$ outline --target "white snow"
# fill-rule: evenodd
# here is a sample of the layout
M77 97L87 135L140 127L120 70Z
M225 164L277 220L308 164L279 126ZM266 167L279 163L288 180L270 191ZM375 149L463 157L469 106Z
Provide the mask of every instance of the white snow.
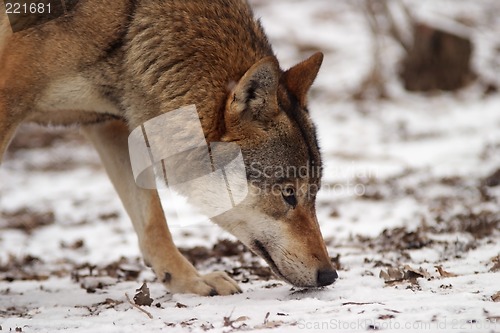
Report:
M500 255L500 231L479 239L462 230L426 234L432 245L402 251L395 248L379 252L359 237L378 237L386 229L403 228L416 232L423 223L439 229L445 227L435 220L439 203L447 197L456 198L441 215L446 218L471 211L499 211L500 189L491 187L492 202L481 202L477 187L481 180L500 167L500 94L484 96L478 83L458 93L427 95L405 93L393 76L389 83L390 99L383 101L353 101L350 97L370 70L372 44L370 32L357 1L305 0L253 0L257 16L261 18L284 69L303 59L317 49L325 52L325 62L311 95L310 110L317 127L325 163L324 185L317 202L319 221L332 258L340 254L339 280L332 286L319 290L299 291L279 280L263 281L255 277L241 284L244 294L211 298L191 295L171 295L141 263L136 235L92 147L77 142L61 143L53 147L18 151L8 154L0 168L0 212L12 213L27 207L36 212L54 212L55 223L33 230L32 234L5 227L0 213L0 267L13 258L38 257L43 261L35 266L40 275L66 268L70 271L59 277L52 274L46 280L0 281L0 330L31 332L227 332L239 330L301 332L353 332L379 329L385 332L500 332L500 304L490 297L500 291L500 274L491 271L493 257ZM478 29L467 28L478 48L473 64L478 72L493 80L498 80L498 53L500 24L498 3L493 0L471 1L406 1L417 16L432 21L442 16L451 21L458 17L477 23ZM75 264L90 264L101 268L123 258L141 268L140 277L131 280L84 276L78 282L70 276ZM233 238L213 225L200 227L175 227L171 230L178 247L211 246L219 239ZM418 278L418 286L406 281L394 284L386 283L378 274L389 267L401 268L406 265L427 270L431 278ZM153 319L128 303L125 293L132 298L143 281L147 280L155 306L142 308L152 315ZM393 71L403 50L388 38L384 43L387 62L383 65ZM200 269L207 272L217 269L230 270L236 262L222 259ZM439 265L457 277L441 277L434 267ZM381 199L362 199L359 194L372 194L379 190ZM461 179L460 185L448 186L439 179ZM100 284L105 285L88 294L86 288ZM50 167L60 163L66 166L59 172ZM82 239L84 246L75 248L69 246ZM88 276L88 268L80 268L80 274Z

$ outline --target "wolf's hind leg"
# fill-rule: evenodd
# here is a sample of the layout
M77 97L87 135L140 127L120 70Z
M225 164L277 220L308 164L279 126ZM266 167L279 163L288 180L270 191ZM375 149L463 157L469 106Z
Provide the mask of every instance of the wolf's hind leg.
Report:
M7 104L6 97L5 99L3 93L0 87L0 164L4 154L7 149L8 145L21 121L14 117L10 115L10 111Z
M95 145L107 170L108 174L118 193L133 223L145 261L151 266L160 280L174 293L191 293L208 296L213 295L227 295L241 292L237 284L223 272L217 272L205 275L200 275L189 261L179 252L174 243L166 222L157 191L140 189L135 183L130 164L128 145L129 130L122 121L113 121L96 125L89 126L84 128L85 134Z
M2 29L6 28L0 23L0 162L18 126L36 109L34 102L36 94L44 87L40 82L38 73L45 72L42 68L37 68L37 64L29 61L29 56L32 50L19 40L10 40ZM2 7L0 3L0 11Z

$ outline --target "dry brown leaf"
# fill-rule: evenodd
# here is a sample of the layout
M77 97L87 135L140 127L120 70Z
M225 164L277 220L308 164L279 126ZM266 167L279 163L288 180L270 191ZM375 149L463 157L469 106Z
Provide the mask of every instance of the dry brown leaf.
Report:
M385 280L386 281L390 280L390 276L389 275L386 271L382 270L381 270L379 274L379 278L381 278Z
M386 320L395 318L395 316L391 314L384 314L386 315L381 315L377 318L380 320Z
M239 326L234 326L235 323L242 322L250 319L249 317L245 316L241 316L234 320L230 319L232 314L227 317L224 317L224 326L227 327L231 327L234 329L239 329L246 325L247 324L243 323Z
M459 276L457 274L446 271L441 267L443 266L437 265L439 266L434 266L437 270L439 273L441 277L455 277Z
M197 318L193 318L186 320L180 323L181 327L189 327L193 325L193 323L197 321L199 319Z
M262 326L257 328L276 328L282 326L284 322L282 321L268 321Z
M426 270L422 268L416 269L413 268L408 265L404 265L403 269L398 269L390 267L386 270L388 271L381 270L379 277L383 278L387 284L392 284L398 282L408 281L414 284L417 283L417 278L430 278L431 276Z
M489 270L492 272L496 272L500 271L500 255L496 256L497 257L492 258L492 262L494 263L493 267Z
M388 271L381 270L379 276L379 277L385 279L386 283L390 283L400 281L402 281L404 277L404 272L400 270L395 268L390 267L386 270Z
M493 296L492 294L491 298L493 301L494 302L500 302L500 291L496 292Z
M153 303L153 299L150 296L150 291L145 282L140 288L136 290L138 292L134 297L133 299L136 305L149 306Z
M214 328L213 324L209 323L203 323L201 326L202 330L206 332L207 331L213 330Z
M427 278L428 278L432 277L431 276L427 271L421 267L418 269L412 268L411 266L407 265L404 266L405 275L405 279Z
M404 277L404 272L399 269L394 268L390 267L388 269L388 273L392 280L396 280L403 279Z

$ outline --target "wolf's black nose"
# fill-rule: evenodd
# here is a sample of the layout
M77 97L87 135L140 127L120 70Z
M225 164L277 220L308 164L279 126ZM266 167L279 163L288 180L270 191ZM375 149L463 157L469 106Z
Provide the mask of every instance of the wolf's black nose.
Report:
M319 270L317 276L317 285L320 286L326 286L331 284L338 278L338 274L335 270L331 269L332 270Z

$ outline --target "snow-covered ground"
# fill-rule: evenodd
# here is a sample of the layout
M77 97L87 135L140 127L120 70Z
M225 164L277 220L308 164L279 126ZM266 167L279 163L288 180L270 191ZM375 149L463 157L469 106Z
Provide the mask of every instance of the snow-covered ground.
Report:
M226 332L242 330L299 332L318 331L342 332L376 330L391 331L500 332L500 170L500 136L500 94L484 94L484 87L479 82L457 93L425 95L404 93L394 74L403 51L389 38L384 39L385 68L390 98L380 101L351 98L372 66L372 38L357 1L307 0L253 0L257 14L261 19L285 68L321 49L326 54L324 66L311 95L310 111L316 123L326 165L323 190L318 200L318 215L323 233L340 277L334 285L320 290L297 290L271 276L263 261L241 248L230 236L214 226L173 228L175 242L202 271L225 270L239 282L244 294L211 298L169 294L140 259L135 233L92 148L83 139L67 130L48 132L35 126L22 127L0 170L0 330L30 332L118 332L193 331ZM461 19L473 27L463 26L476 45L473 69L489 80L497 80L500 67L500 5L495 0L470 1L429 0L409 2L413 14L429 21ZM152 306L132 306L134 296L145 281L154 300Z

